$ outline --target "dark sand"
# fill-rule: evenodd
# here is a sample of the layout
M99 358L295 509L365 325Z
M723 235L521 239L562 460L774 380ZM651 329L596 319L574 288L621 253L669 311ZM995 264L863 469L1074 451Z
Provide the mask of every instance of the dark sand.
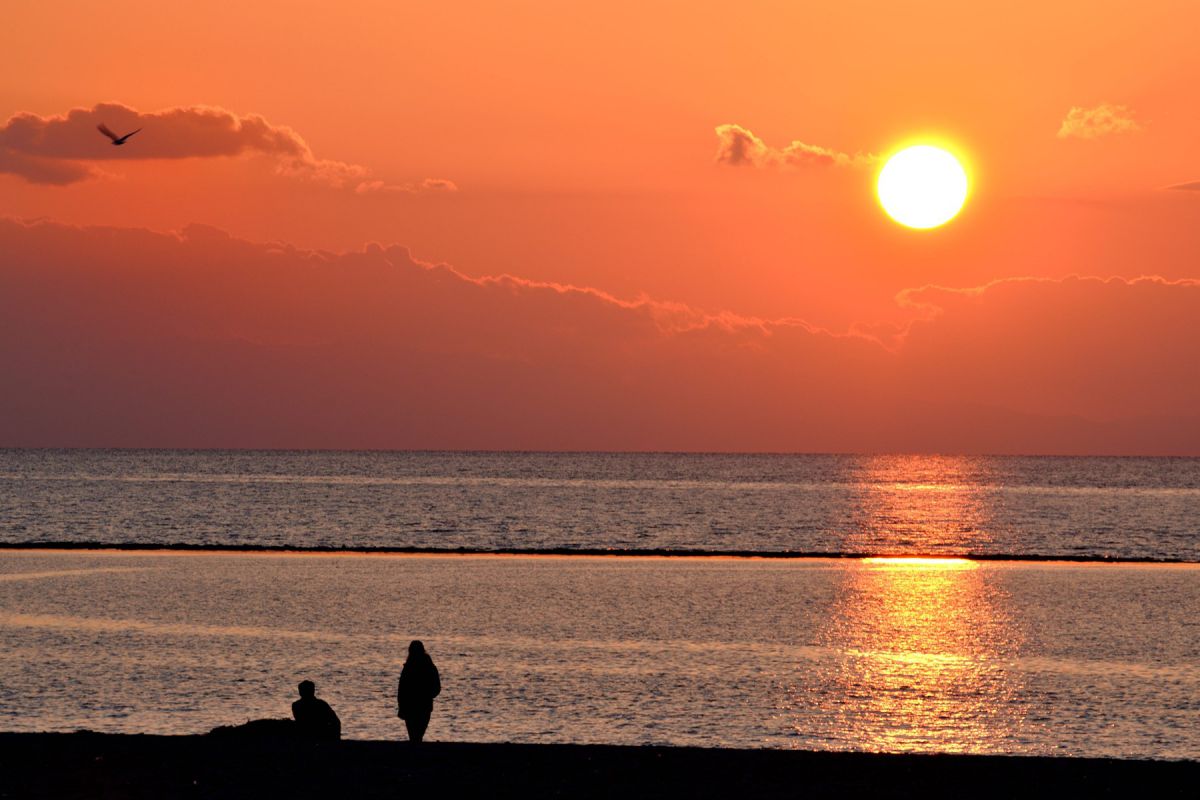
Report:
M398 742L352 741L318 745L274 739L246 740L214 736L130 736L79 733L73 734L0 734L0 797L159 798L298 797L718 797L728 800L756 797L1020 797L1172 796L1195 797L1200 781L1200 763L1081 759L940 755L924 756L657 747L432 743L415 748Z

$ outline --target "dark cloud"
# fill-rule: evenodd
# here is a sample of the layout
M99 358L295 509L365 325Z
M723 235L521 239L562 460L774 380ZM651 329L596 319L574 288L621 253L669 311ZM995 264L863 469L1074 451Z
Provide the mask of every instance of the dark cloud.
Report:
M62 186L88 179L96 173L91 167L82 162L41 157L28 155L21 152L0 146L0 174L12 174L17 175L32 183Z
M45 117L29 113L17 113L0 127L0 173L14 174L34 183L66 185L95 175L94 162L131 160L229 157L256 155L273 159L280 174L314 180L337 188L367 185L388 188L384 181L372 178L364 166L315 157L305 140L290 127L274 125L259 115L239 115L221 108L204 106L177 107L146 113L115 103L101 103L89 109L75 108L64 115ZM141 132L117 148L96 130L101 123L120 135L141 128Z
M747 129L735 124L724 124L716 127L715 131L718 139L717 163L733 166L748 166L758 168L768 168L850 166L865 166L875 161L875 156L851 155L815 145L794 141L782 148L772 148Z
M1100 421L1129 417L1188 417L1200 410L1200 372L1192 366L1200 360L1200 333L1193 322L1200 311L1200 280L1166 280L1160 277L1120 278L1070 277L1062 279L1010 278L967 289L928 287L901 292L898 302L925 310L927 318L909 328L900 352L914 374L947 386L946 395L960 403L993 403L1029 414L1080 415ZM1200 429L1180 436L1200 435Z
M899 299L922 317L907 329L864 325L858 334L838 335L795 320L761 319L646 298L622 299L600 290L502 275L471 278L446 265L422 263L397 246L334 254L239 240L211 227L193 226L177 234L0 220L0 418L0 445L615 449L835 451L1080 452L1200 453L1200 332L1200 282L1135 279L1006 280L968 289L925 287L904 292Z

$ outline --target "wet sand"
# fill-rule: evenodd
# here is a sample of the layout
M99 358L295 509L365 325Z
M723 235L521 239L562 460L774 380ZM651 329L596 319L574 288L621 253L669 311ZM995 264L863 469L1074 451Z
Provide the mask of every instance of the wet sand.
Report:
M665 747L428 743L417 748L399 742L349 741L319 745L272 739L247 739L213 736L136 736L78 733L70 734L0 734L0 797L89 798L373 797L716 797L887 797L891 798L1137 796L1192 797L1200 780L1200 762L944 755L902 755Z

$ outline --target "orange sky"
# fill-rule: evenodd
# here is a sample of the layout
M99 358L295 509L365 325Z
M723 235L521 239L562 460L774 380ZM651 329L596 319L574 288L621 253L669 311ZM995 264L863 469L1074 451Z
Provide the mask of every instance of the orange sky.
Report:
M1200 453L1196 372L1200 191L1166 188L1200 181L1195 80L1200 73L1200 7L1191 2L643 3L319 3L169 4L17 3L0 33L0 218L50 222L0 227L1 356L13 386L0 425L0 444L563 447ZM874 202L875 166L718 164L719 125L738 125L775 150L797 141L849 156L882 154L921 134L949 141L970 161L974 185L965 211L945 228L916 233L888 221ZM284 276L261 241L354 254L373 242L407 247L419 262L452 264L459 285L434 287L377 274L376 287L336 278L357 261L336 255ZM180 261L223 256L194 235L143 240L139 231L178 232L197 222L241 238L236 271L215 263L206 277ZM74 305L91 281L155 301L159 308ZM298 348L268 382L247 343ZM91 129L99 118L146 126L120 150ZM322 399L336 396L358 409L354 425L321 418ZM508 274L523 288L472 295L470 279ZM112 402L106 415L61 392L86 385ZM589 288L604 314L540 283ZM92 343L103 368L79 362L70 336ZM293 401L305 411L287 426L275 406ZM308 331L288 317L288 304L309 309ZM679 317L717 321L706 336ZM302 376L322 375L337 386L316 388ZM209 374L209 383L189 384L189 369ZM130 228L126 234L60 226ZM424 396L406 405L419 375ZM347 373L350 352L365 360Z

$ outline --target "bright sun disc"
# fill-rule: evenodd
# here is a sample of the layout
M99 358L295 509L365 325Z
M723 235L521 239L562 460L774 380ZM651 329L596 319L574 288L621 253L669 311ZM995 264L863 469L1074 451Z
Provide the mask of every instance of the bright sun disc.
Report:
M896 221L911 228L926 229L941 225L953 218L964 204L968 189L968 180L965 170L952 154L940 148L927 145L917 145L901 150L889 158L879 175L877 185L878 198L885 211Z

